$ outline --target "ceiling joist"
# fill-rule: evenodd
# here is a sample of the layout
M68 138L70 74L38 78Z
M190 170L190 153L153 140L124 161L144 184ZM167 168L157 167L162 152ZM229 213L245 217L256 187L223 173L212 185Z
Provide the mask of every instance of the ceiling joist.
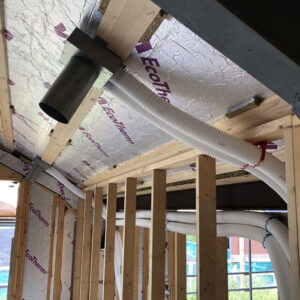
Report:
M0 50L1 61L0 68L0 104L1 126L3 134L3 142L5 147L12 151L14 150L14 140L12 124L12 116L10 106L11 108L11 101L10 90L8 80L9 80L8 69L8 65L7 50L5 36L5 29L4 8L3 1L1 1L0 6L0 24L1 28L0 29L1 33Z
M108 5L97 31L97 35L108 42L108 48L124 60L126 59L143 34L159 12L160 8L149 0L111 0ZM66 145L89 112L97 99L102 93L92 88L74 115L69 124L65 125L61 124L57 124L52 134L49 142L42 156L42 160L50 164L52 164Z

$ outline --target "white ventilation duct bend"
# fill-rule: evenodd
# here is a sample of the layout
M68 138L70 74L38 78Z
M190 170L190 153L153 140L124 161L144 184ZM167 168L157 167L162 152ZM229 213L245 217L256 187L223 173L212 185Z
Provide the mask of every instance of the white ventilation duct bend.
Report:
M227 237L232 236L243 237L260 242L264 241L264 245L270 257L278 287L278 290L281 300L291 300L291 292L290 269L289 263L277 241L274 236L269 236L266 240L266 231L263 229L255 226L238 224L217 224L217 237ZM187 235L196 235L196 228L195 224L183 224L174 222L170 222L166 224L168 231L178 232ZM137 219L136 224L141 227L149 228L151 225L151 221L144 219ZM118 219L115 225L124 226L124 220ZM114 268L119 270L123 265L119 265ZM121 276L117 276L117 281L121 280ZM116 249L115 252L121 253L120 249Z
M131 107L132 109L136 111L146 119L154 124L159 128L167 133L176 139L183 141L186 144L205 153L208 153L212 156L217 158L222 161L231 163L236 166L242 166L244 163L241 161L232 157L221 151L216 150L209 147L201 143L201 141L195 139L189 136L184 133L177 130L166 122L158 118L142 107L139 103L135 101L121 90L112 84L108 82L105 87L116 96L126 102L127 106ZM278 183L273 180L259 169L255 168L244 168L262 180L271 187L285 200L286 194L285 189L278 185Z
M165 102L135 78L127 72L123 70L118 70L111 79L111 82L136 103L139 105L139 113L141 108L148 113L148 116L153 116L153 123L163 130L161 124L167 125L178 133L184 143L191 145L191 138L198 143L196 149L214 157L239 167L247 165L253 166L259 162L261 157L261 150L253 145L234 137L211 126L189 115L175 107ZM279 193L284 200L286 200L285 166L282 162L268 153L266 153L264 161L259 164L256 168L250 167L245 169L259 177ZM158 120L164 123L157 123Z

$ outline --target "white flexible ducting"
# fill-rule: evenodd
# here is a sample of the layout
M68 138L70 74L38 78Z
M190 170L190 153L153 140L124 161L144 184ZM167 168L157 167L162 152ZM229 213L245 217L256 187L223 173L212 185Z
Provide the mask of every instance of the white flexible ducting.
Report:
M231 224L217 224L217 237L224 237L235 236L242 237L257 241L261 243L264 241L264 245L269 254L277 283L280 299L285 300L291 300L290 268L289 263L286 257L274 236L269 236L266 239L266 230L251 225ZM167 230L180 233L187 235L196 235L196 226L193 224L184 224L173 222L169 222L167 225ZM149 228L151 225L151 220L140 220L136 219L136 224L141 227L145 227ZM123 226L125 221L120 219L115 223L119 226ZM120 265L117 266L117 269L121 268L121 262L119 261ZM117 279L121 281L121 278Z
M68 189L72 192L80 197L80 198L85 199L85 192L80 189L73 184L69 181L57 170L53 167L51 167L45 170L49 175L50 175L55 178L59 181Z
M246 164L253 165L257 164L261 156L261 150L251 144L236 138L209 125L189 115L175 107L165 102L130 74L120 69L111 79L111 82L147 111L173 128L187 136L195 139L208 147L221 153L225 153L230 156L244 163L238 165L233 161L222 160L235 165L241 167ZM285 177L285 168L283 163L271 155L266 153L265 159L260 165L255 168L249 167L248 171L252 173L255 169L260 171L271 178L284 192L286 188ZM211 154L211 151L206 153L221 160L221 157ZM198 147L199 151L204 152L202 148Z
M228 162L236 166L240 166L245 165L245 163L221 151L213 149L207 145L203 144L201 140L193 138L185 133L178 130L172 126L168 125L170 124L164 120L158 118L146 109L138 102L131 98L127 94L111 83L107 83L106 88L115 94L118 98L123 100L130 107L141 115L146 119L154 124L159 128L174 138L182 141L193 148L197 149L202 152L210 155L213 157L215 157L224 162ZM257 168L247 167L245 169L262 180L272 188L285 200L286 196L286 191L280 185L266 174Z
M281 222L277 219L269 215L260 213L251 212L217 211L217 224L225 223L249 225L255 226L267 230L273 235L282 249L288 261L290 262L290 256L288 236L288 228ZM196 224L196 215L192 212L188 213L184 212L167 212L167 218L168 222L172 222L187 223Z
M271 259L275 275L278 285L278 289L281 299L286 300L291 300L290 274L289 261L287 257L289 257L287 234L286 230L279 221L275 219L268 220L268 231L273 234L266 239L264 243ZM263 241L266 235L266 229L258 228L257 226L265 227L266 216L257 216L260 214L247 212L218 212L216 221L236 223L237 224L217 224L217 236L240 236L261 242ZM115 239L115 270L117 287L120 295L121 287L121 274L121 253L122 247L119 233L117 233ZM65 185L69 189L83 199L85 196L84 192L79 189L72 184L61 174L53 168L48 168L47 173L54 177ZM171 222L167 223L167 230L186 234L196 235L196 228L194 224L193 225ZM176 212L178 213L167 213L167 219L172 220L193 221L194 217L190 214ZM151 228L151 221L148 219L136 219L136 226ZM137 217L150 217L150 211L139 211ZM117 218L116 223L117 227L124 225L124 220ZM104 204L102 216L106 220L106 208ZM247 225L242 225L247 222L256 226ZM122 217L122 213L118 213L118 217Z

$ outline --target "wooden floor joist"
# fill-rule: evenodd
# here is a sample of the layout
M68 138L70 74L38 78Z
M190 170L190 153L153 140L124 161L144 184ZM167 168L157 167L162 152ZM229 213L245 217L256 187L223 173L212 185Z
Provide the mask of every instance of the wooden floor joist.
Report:
M161 300L165 299L165 236L166 224L165 226L166 218L166 170L154 170L153 173L152 198L151 205L151 218L150 241L150 261L149 282L150 280L149 289L149 300Z
M99 269L100 257L101 235L102 217L103 195L103 188L99 187L95 191L95 199L94 203L95 203L93 215L92 241L91 254L91 268L89 300L98 300L99 298L98 292L99 288Z
M187 281L186 272L186 236L182 234L176 232L175 237L175 299L178 300L182 300L186 298L186 279Z
M74 260L74 270L73 274L72 293L72 299L75 300L80 300L80 284L81 276L82 254L82 247L83 237L84 215L84 201L81 197L78 200L77 210L76 231L75 239Z
M216 288L217 284L216 279L216 190L215 167L215 159L205 156L198 156L196 159L196 228L197 236L196 234L197 246L197 299L206 300L216 299Z
M1 33L0 44L0 55L1 59L0 70L0 108L1 124L3 135L3 142L5 147L12 151L14 150L14 140L12 122L11 103L11 99L9 83L8 61L7 54L7 50L5 36L5 31L4 8L4 1L1 1L0 6L0 29Z
M264 140L271 141L275 138L279 138L283 137L284 129L290 127L292 122L291 107L282 99L275 95L267 99L259 106L251 110L245 112L231 119L225 118L215 122L214 126L219 129L238 137L253 142ZM174 140L133 159L123 163L111 170L107 170L100 174L85 180L82 184L88 189L93 189L95 185L100 186L104 186L109 182L113 182L117 183L124 182L126 177L141 177L150 175L153 169L168 169L190 164L194 162L194 157L200 153L178 141ZM224 164L216 168L222 168L226 166L227 172L235 171L238 168Z
M64 225L65 207L64 202L60 197L59 200L59 211L58 215L57 234L56 245L55 266L54 274L53 293L53 299L60 299L61 293L61 279L62 259L63 241L64 229Z
M300 127L298 126L287 129L285 133L286 163L287 194L288 212L289 241L291 260L291 277L292 299L300 299Z
M85 204L84 209L84 222L83 231L82 254L81 275L80 286L80 300L88 300L89 298L90 273L91 251L91 231L92 211L92 207L93 191L88 191L86 194L86 198L84 204Z
M124 216L123 249L123 256L122 279L122 299L127 300L132 300L134 297L134 265L135 259L133 253L135 253L135 232L136 210L136 178L127 178L126 181L125 204L124 212Z
M108 185L107 211L107 215L105 233L105 245L104 264L103 289L102 300L108 300L113 299L114 295L115 286L114 269L114 259L115 237L116 210L117 192L117 185L113 183Z

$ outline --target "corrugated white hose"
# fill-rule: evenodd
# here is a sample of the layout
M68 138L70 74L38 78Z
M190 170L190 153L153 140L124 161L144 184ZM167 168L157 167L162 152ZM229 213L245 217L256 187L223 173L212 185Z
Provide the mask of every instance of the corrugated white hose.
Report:
M174 106L163 101L155 94L137 79L126 71L121 69L111 78L111 82L119 88L130 97L146 109L152 112L156 117L169 123L173 127L189 136L193 137L205 144L221 152L225 152L232 157L245 162L241 167L246 164L252 165L256 165L260 159L261 155L261 150L251 144L236 138L193 117L187 114ZM261 170L272 178L284 189L286 188L285 177L285 168L283 163L271 155L266 152L265 160L256 168Z
M281 222L278 219L274 218L270 215L260 213L252 212L247 212L243 211L239 212L233 211L217 211L217 224L225 223L249 225L255 226L264 229L272 234L282 249L288 261L290 262L290 256L288 236L288 228ZM166 217L169 222L173 222L186 223L196 224L196 214L193 212L168 212Z
M254 226L249 225L225 224L217 224L217 237L227 237L231 236L242 237L257 241L261 243L264 241L264 245L270 257L272 264L275 276L278 286L278 291L281 299L287 300L291 300L290 268L287 260L281 248L274 237L270 236L265 240L265 230ZM183 224L171 222L167 224L167 228L169 231L178 232L187 235L196 235L196 226L189 224Z
M199 150L200 151L210 155L219 159L225 162L228 162L236 166L240 166L244 164L243 162L237 159L231 157L225 153L211 148L204 144L202 144L200 140L191 137L171 126L164 120L159 119L150 112L142 107L139 103L111 83L106 83L106 89L113 93L116 96L126 102L127 105L136 111L146 119L155 124L159 128L175 138L182 141L188 145ZM285 200L286 192L278 183L256 168L249 168L249 167L245 169L250 172L254 175L261 179L273 189Z
M50 175L55 178L59 181L68 189L76 195L78 195L80 198L85 199L85 192L80 189L73 184L69 181L57 170L53 167L51 167L45 170L45 171Z

